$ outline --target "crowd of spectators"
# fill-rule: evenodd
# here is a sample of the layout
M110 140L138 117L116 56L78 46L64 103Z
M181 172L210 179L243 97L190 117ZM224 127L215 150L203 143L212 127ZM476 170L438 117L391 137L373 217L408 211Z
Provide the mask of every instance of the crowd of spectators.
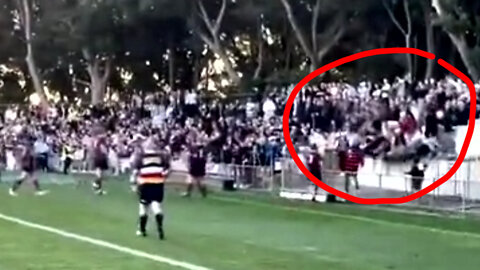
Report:
M178 158L192 144L202 144L210 155L212 162L269 166L286 152L282 128L283 109L293 86L285 87L270 87L262 94L233 99L212 98L195 91L186 91L182 102L175 95L163 93L141 99L137 96L126 102L119 102L99 107L60 104L51 107L47 115L39 113L35 108L23 109L15 105L6 108L1 120L0 139L4 154L7 147L15 145L15 135L27 126L35 136L35 150L45 171L51 169L52 159L86 160L88 146L97 129L104 129L108 135L112 167L120 170L120 160L128 158L132 152L131 142L154 130L170 146L173 156ZM386 80L378 84L363 81L357 85L339 82L307 86L298 94L291 112L290 130L293 143L300 148L315 145L321 154L327 149L335 149L341 151L353 147L361 149L365 155L383 159L403 160L443 154L455 154L455 143L452 136L456 126L468 124L470 100L468 88L458 80L447 78L438 81L428 80L412 85L397 77L392 83Z

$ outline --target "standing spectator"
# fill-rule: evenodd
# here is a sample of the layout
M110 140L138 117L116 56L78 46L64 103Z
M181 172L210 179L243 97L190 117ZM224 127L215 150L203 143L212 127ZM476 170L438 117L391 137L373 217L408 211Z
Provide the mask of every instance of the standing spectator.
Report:
M71 166L73 159L73 154L75 153L75 149L71 146L71 143L67 141L63 144L62 151L63 168L63 172L66 176L68 174L70 166Z
M317 146L314 143L310 148L310 149L307 162L308 169L317 179L321 181L322 180L322 176L321 169L322 171L321 161L322 159L320 154L319 154ZM312 199L314 202L318 191L318 186L314 184L314 190L313 199Z
M197 114L199 110L198 105L198 97L197 93L193 90L189 90L187 94L185 96L185 113L187 117L195 117Z
M432 110L430 110L426 117L425 124L426 124L425 129L425 136L428 138L437 136L438 130L438 126L439 122L437 118L436 112Z
M255 102L253 102L252 98L249 98L247 104L246 102L245 111L247 119L252 119L256 117L257 115L258 106L257 105Z
M363 154L359 148L359 144L355 143L346 151L344 159L344 163L343 167L345 168L345 189L348 194L351 179L353 178L355 185L355 187L358 191L359 187L358 176L357 176L359 168L364 165L364 161Z
M196 184L199 190L203 197L207 197L207 190L206 186L203 181L206 174L206 167L207 159L204 152L202 145L198 145L193 147L191 154L189 158L189 176L187 184L187 190L183 197L190 197L193 190L194 184Z
M410 111L406 111L401 113L400 121L400 125L401 131L404 135L407 140L409 142L417 130L418 125L416 120L414 116Z
M276 106L276 105L272 99L270 98L272 97L267 97L264 102L262 108L264 115L264 121L267 122L273 117L275 116Z
M43 171L49 171L48 160L50 149L50 148L47 144L43 138L43 136L39 136L35 142L34 145L34 151L36 160L40 170Z
M411 177L412 183L411 181L412 186L412 190L415 192L421 190L424 178L426 166L425 165L421 163L419 158L415 158L414 161L413 165L411 169L407 174Z

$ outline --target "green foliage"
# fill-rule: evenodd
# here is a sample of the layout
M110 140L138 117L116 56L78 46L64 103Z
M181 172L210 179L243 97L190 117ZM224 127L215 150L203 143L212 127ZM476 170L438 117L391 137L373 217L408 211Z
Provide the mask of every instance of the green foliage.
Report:
M43 78L49 86L69 97L80 95L72 91L73 77L81 81L88 81L89 75L86 71L86 64L82 49L88 49L95 57L113 59L114 66L108 85L115 90L124 92L137 91L150 92L159 90L174 81L173 88L183 90L197 87L196 82L205 80L205 69L215 56L193 31L206 28L199 14L197 2L189 0L34 0L33 21L35 60ZM250 88L264 88L267 84L282 85L298 82L309 70L309 57L300 46L280 0L227 0L227 7L219 33L223 49L231 59L235 71L242 75L240 84L235 90L225 86L225 91L246 91ZM319 65L367 49L404 46L404 38L390 19L382 4L377 0L352 1L348 0L329 1L319 0L319 10L318 21L312 22L316 0L289 0L300 29L310 43L313 34L319 48L328 43L337 30L332 25L338 24L346 31L326 54ZM454 44L444 44L448 32L463 37L471 51L469 53L475 66L479 66L480 24L480 0L440 0L446 12L443 16L433 16L435 24L443 27L435 29L435 39L439 55L450 55ZM15 18L16 8L15 1L10 0L0 3L0 64L12 65L27 75L24 59L26 53L21 31L16 26ZM330 74L331 78L356 81L359 77L374 79L404 75L406 67L403 59L393 56L386 56L383 61L373 59L339 68L339 73ZM432 3L428 0L409 0L413 26L412 46L426 50L424 9ZM221 6L221 0L203 0L206 11L212 21L216 19ZM393 12L399 19L400 26L406 24L401 0L388 0ZM134 74L130 82L124 82L120 73L123 69ZM225 74L215 74L209 78L219 85ZM312 34L312 27L315 22L318 30ZM444 71L439 69L436 76L442 76ZM461 57L454 55L452 63Z

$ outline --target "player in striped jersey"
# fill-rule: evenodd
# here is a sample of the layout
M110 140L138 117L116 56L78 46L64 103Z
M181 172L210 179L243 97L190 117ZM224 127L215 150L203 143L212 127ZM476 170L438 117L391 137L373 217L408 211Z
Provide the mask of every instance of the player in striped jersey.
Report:
M148 219L148 210L151 210L156 220L159 237L162 241L165 237L163 226L164 215L162 208L162 204L164 197L164 183L169 173L170 165L170 155L163 145L154 136L150 136L145 142L142 148L142 152L137 154L134 163L134 172L132 176L131 183L138 193L139 199L139 226L137 232L137 236L147 236L146 227Z

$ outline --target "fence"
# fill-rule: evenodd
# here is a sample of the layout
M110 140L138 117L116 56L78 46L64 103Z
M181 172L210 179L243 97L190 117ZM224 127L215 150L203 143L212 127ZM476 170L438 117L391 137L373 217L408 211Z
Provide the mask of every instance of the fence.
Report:
M405 205L435 210L480 212L480 159L466 159L451 179L427 195ZM411 164L403 163L394 163L366 158L364 167L360 169L357 176L360 187L357 191L351 183L350 194L364 198L387 198L402 197L413 193L411 178L405 174L410 168ZM282 167L281 194L290 196L294 195L313 198L314 186L302 173L292 159L284 159ZM341 191L345 191L346 176L338 169L335 155L331 153L326 156L321 181ZM444 175L452 166L455 160L441 159L429 161L422 187L427 187ZM319 192L325 195L325 191Z
M233 181L235 188L255 190L269 192L273 190L273 181L276 171L278 173L281 164L278 162L273 166L262 166L227 164L207 163L207 178L211 183L222 184L222 182ZM188 172L187 159L185 155L171 162L172 170L177 177L172 180L179 181L183 181L184 175ZM129 158L118 159L109 157L109 162L112 168L112 172L116 174L121 174L130 171L130 167L131 163ZM74 158L71 168L71 171L75 173L90 173L88 164L84 161L83 157ZM56 171L62 172L63 163L58 155L51 155L49 158L49 167ZM16 159L11 151L7 151L7 158L6 171L14 171L19 169Z

